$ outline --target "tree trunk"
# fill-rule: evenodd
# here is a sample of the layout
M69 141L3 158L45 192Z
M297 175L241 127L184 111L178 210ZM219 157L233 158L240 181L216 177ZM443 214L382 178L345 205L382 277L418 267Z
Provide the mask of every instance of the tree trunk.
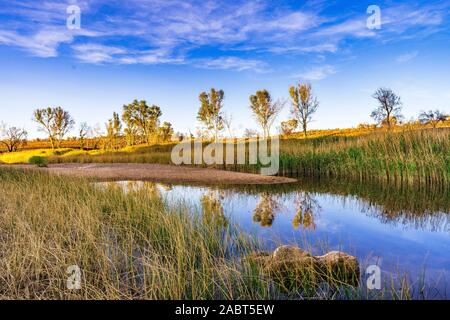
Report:
M52 149L55 149L55 145L54 138L50 136L49 138L51 145Z

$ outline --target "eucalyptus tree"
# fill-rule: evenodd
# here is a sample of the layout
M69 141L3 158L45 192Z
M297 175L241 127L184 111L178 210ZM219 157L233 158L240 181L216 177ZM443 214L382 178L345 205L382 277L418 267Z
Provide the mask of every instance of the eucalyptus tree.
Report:
M127 126L128 129L127 132L128 135L135 135L135 134L143 136L144 140L147 144L150 144L152 140L152 136L156 135L159 124L160 118L162 114L160 107L155 105L149 106L145 100L137 101L139 100L135 100L131 103L123 106L123 112L122 119ZM135 136L133 140L135 140Z
M267 90L258 90L255 95L250 95L250 107L257 122L261 126L263 133L264 138L269 138L270 134L271 127L284 106L284 102L278 100L274 102L270 94Z
M59 148L63 139L67 134L73 127L75 123L69 112L59 107L52 108L48 107L49 108L37 109L34 112L34 121L38 123L40 130L46 132L49 138L52 148Z
M114 112L112 118L108 120L106 126L107 142L107 146L105 147L115 150L119 148L120 146L119 139L121 135L122 131L122 126L119 115L118 113Z
M163 122L163 123L158 129L158 136L161 140L162 142L166 142L170 141L174 134L174 130L171 123L169 122Z
M319 102L312 92L312 88L310 84L300 84L296 87L292 85L289 90L291 101L292 108L291 111L292 114L302 128L305 138L307 135L307 131L308 125L312 120L313 115L315 114L319 106Z
M225 127L224 115L222 109L223 109L224 91L212 88L209 93L203 91L199 96L199 98L201 105L198 112L197 119L205 126L208 131L212 133L215 141L217 141L220 133Z
M281 132L281 134L285 135L289 135L293 133L298 126L298 120L296 119L292 119L285 121L281 122L281 128L280 126Z

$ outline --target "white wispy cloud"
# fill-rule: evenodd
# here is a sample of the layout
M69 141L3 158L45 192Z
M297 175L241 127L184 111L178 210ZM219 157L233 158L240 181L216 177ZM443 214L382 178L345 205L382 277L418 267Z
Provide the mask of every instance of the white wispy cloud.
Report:
M0 30L0 44L17 47L28 51L31 55L45 58L50 57L56 57L58 54L58 48L60 44L73 42L73 36L67 32L56 29L43 29L34 34L24 36L15 31L6 31Z
M285 5L275 6L272 1L256 0L217 1L209 0L199 2L180 0L131 0L124 2L101 0L70 0L66 3L53 0L41 1L24 0L0 8L0 18L4 18L0 27L0 45L14 46L40 57L57 57L62 46L72 46L74 57L85 63L113 63L130 64L187 63L208 68L261 71L267 69L266 55L275 54L291 55L338 54L349 39L367 39L380 40L398 39L436 32L441 29L449 14L450 4L440 3L390 5L382 8L382 30L369 30L366 25L367 16L366 12L339 15L322 12L326 8L325 1L314 1L295 8ZM80 5L82 14L82 30L75 32L65 29L66 6L73 3ZM203 48L214 48L214 55L199 60L195 53ZM252 59L243 59L241 52L253 54ZM111 8L120 9L106 12L101 9L106 5ZM320 70L316 70L310 77L319 77ZM330 74L331 69L323 69L322 74Z
M245 59L234 57L222 57L215 59L204 59L197 61L196 66L209 69L235 70L239 71L250 70L261 73L268 71L267 66L264 62L258 60L250 59Z
M418 56L418 51L413 51L415 52L411 52L403 54L397 57L396 60L399 63L405 63L410 61L414 59Z
M72 46L75 52L75 55L80 61L88 63L94 63L94 64L98 63L111 62L117 59L118 54L120 57L128 52L124 49L116 47L90 43L85 44L80 44Z
M336 73L337 71L335 67L330 65L319 65L321 66L316 66L306 70L303 72L293 75L292 78L295 78L300 79L306 81L317 81L322 80Z
M315 36L328 37L332 38L335 37L341 38L346 37L356 37L361 38L372 37L376 36L376 32L367 28L367 16L362 16L357 18L353 18L337 24L325 27L315 33Z

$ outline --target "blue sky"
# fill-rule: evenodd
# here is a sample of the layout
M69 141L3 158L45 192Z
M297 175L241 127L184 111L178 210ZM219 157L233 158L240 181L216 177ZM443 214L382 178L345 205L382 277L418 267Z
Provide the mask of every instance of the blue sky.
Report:
M288 98L288 87L300 81L311 82L321 105L310 128L351 127L363 122L370 122L369 114L376 105L370 95L380 86L392 87L403 98L405 119L417 116L420 110L434 108L450 112L450 1L262 1L258 0L212 1L150 0L8 1L0 0L0 121L26 128L32 137L41 136L31 118L34 108L51 106L62 106L70 111L78 123L85 121L92 125L105 123L114 111L121 111L122 105L137 98L162 107L164 121L171 121L177 131L195 131L199 125L196 120L199 93L212 87L225 90L225 110L232 115L236 134L245 128L257 128L248 107L248 97L258 89L267 88L275 98ZM81 29L71 30L66 27L67 6L76 4L81 10ZM381 8L381 29L367 28L368 8L371 4ZM288 104L278 120L289 119Z

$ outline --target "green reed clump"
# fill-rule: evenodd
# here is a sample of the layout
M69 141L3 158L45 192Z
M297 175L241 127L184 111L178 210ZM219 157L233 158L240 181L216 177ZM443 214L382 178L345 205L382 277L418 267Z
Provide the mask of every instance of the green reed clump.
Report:
M447 184L450 180L450 130L445 129L427 130L409 131L397 133L382 132L369 135L328 139L324 138L299 141L291 140L285 140L281 145L281 157L280 162L281 174L289 174L302 176L316 176L356 178L375 178L388 181L413 182L432 184Z

